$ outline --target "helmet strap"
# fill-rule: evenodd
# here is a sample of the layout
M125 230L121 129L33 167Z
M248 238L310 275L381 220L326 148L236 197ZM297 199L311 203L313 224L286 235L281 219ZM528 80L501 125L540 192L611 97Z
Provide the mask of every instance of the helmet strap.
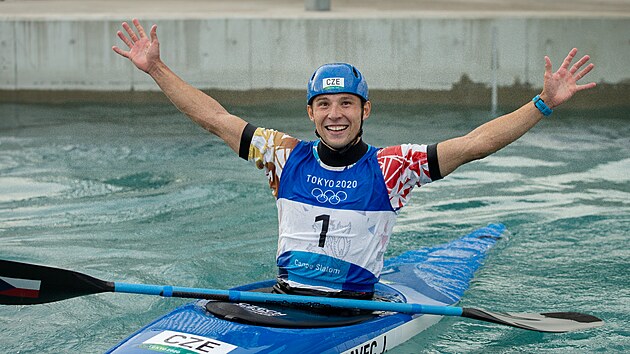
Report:
M346 145L340 148L333 148L322 139L319 133L315 129L315 134L320 140L321 144L318 145L318 153L323 163L333 167L340 167L352 165L358 161L368 150L368 145L362 141L363 127L363 119L362 119L359 131L354 139Z
M360 128L357 134L354 139L353 139L346 145L340 148L334 148L329 145L325 141L320 135L317 130L316 128L315 130L315 134L325 146L331 150L340 154L343 154L349 150L355 145L361 141L361 139L363 132L363 119L361 119L361 123Z
M348 144L340 148L334 148L327 144L315 128L315 134L326 147L332 151L337 152L335 153L343 154L350 150L354 146L360 142L363 133L364 115L363 106L365 105L365 101L362 100L361 111L361 119L360 128L355 138L351 140Z

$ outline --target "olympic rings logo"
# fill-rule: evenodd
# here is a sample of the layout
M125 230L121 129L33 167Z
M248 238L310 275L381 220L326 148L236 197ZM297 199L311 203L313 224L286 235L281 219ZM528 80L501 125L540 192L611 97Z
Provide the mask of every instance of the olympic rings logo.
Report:
M331 190L324 191L319 188L315 188L312 190L312 194L318 202L323 203L327 202L333 205L336 205L346 200L348 196L346 192L342 191L335 192Z

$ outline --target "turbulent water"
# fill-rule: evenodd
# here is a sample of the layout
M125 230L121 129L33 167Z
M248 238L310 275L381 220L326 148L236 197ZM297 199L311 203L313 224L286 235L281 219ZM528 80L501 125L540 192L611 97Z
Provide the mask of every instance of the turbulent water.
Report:
M275 206L263 172L241 160L217 139L201 130L167 104L120 104L28 105L0 104L0 258L78 270L104 280L226 289L244 283L273 277L277 229ZM577 352L629 351L630 255L630 121L623 110L583 112L561 108L517 142L494 156L464 166L444 180L415 190L410 205L402 211L388 252L391 256L410 249L444 242L491 222L505 223L511 236L493 252L464 297L463 305L515 312L577 311L593 314L607 321L601 328L571 334L543 334L459 318L447 318L391 353ZM6 353L101 353L143 325L186 300L122 294L102 294L35 306L0 306L1 352ZM446 107L376 105L365 127L367 142L377 146L409 142L432 143L465 133L488 119L486 110ZM256 125L276 128L300 138L312 138L313 130L300 101L278 104L229 108Z

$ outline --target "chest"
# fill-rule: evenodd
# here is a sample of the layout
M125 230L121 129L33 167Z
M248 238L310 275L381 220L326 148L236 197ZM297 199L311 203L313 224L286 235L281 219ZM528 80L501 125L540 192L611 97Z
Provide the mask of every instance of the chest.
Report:
M307 145L300 148L293 152L287 161L283 171L278 197L310 205L337 209L370 211L391 210L387 191L383 177L374 152L370 151L352 167L341 170L331 170L321 165Z

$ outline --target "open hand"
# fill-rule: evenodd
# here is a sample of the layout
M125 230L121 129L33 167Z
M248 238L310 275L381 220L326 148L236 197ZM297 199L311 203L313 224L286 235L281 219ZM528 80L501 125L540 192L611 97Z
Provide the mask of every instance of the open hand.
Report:
M115 52L124 57L130 59L137 68L145 72L149 73L154 66L160 61L159 44L157 37L157 25L152 25L150 32L150 40L147 36L143 28L137 19L133 19L133 23L139 35L137 35L126 21L122 25L129 37L125 36L121 30L117 32L118 37L128 46L129 50L127 51L121 49L117 46L111 47Z
M550 108L556 107L570 99L576 92L583 90L592 88L596 86L594 82L578 85L577 82L585 76L594 68L594 64L590 63L583 70L579 71L582 66L591 58L587 55L583 56L579 61L572 65L569 70L569 66L577 53L577 49L573 48L569 53L556 73L552 73L552 63L548 56L545 56L545 63L544 85L541 97Z

